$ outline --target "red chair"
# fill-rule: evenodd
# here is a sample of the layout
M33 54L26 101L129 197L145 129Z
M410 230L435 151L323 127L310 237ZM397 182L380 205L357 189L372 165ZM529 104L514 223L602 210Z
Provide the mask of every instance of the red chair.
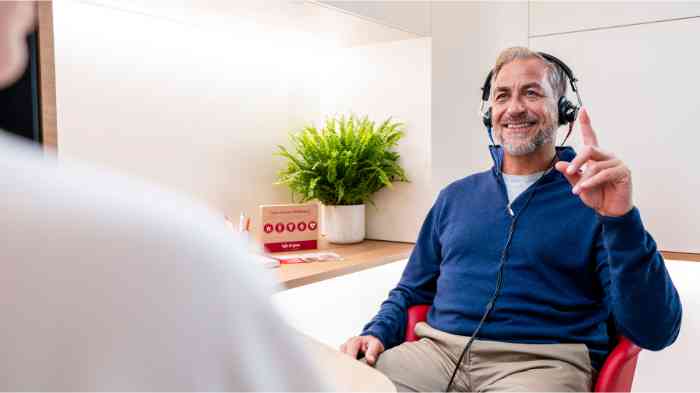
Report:
M639 352L642 350L626 338L621 336L617 345L606 359L602 368L596 380L594 392L630 392L633 380ZM414 328L417 323L426 320L427 315L430 305L417 305L409 308L408 313L408 323L405 342L415 341L419 338L415 335Z

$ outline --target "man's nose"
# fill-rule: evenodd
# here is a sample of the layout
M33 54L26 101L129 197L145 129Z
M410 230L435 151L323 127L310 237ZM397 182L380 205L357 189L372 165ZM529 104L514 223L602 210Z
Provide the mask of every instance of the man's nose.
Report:
M526 110L525 107L519 98L515 97L509 101L507 108L507 114L512 117L515 116L523 114Z

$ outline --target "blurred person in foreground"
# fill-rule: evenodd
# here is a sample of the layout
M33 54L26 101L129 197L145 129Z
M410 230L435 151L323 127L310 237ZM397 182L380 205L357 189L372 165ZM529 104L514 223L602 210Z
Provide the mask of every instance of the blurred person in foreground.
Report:
M0 391L18 391L161 391L317 391L326 388L298 342L291 336L269 300L272 283L245 255L220 216L182 197L138 181L76 163L71 163L44 156L40 150L0 132L0 187L2 191L0 225L0 314L3 324L0 336ZM10 84L22 74L27 62L26 34L34 27L34 2L0 2L0 89Z

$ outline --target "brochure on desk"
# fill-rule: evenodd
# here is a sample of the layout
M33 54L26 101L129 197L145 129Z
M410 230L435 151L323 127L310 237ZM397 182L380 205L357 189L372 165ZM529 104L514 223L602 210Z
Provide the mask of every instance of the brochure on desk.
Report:
M261 223L260 228L260 238L266 252L274 253L317 249L319 232L319 206L315 204L286 204L282 205L264 205L260 206Z

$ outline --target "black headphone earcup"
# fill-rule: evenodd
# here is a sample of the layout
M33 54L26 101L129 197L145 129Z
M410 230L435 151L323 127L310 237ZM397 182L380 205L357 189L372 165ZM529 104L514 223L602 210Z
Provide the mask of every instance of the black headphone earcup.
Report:
M558 111L559 125L563 125L567 124L572 123L576 120L578 113L579 107L573 104L564 96L559 99L558 106Z
M492 121L491 117L492 113L492 109L490 108L485 112L483 113L482 120L485 127L490 129L491 127L492 129Z

